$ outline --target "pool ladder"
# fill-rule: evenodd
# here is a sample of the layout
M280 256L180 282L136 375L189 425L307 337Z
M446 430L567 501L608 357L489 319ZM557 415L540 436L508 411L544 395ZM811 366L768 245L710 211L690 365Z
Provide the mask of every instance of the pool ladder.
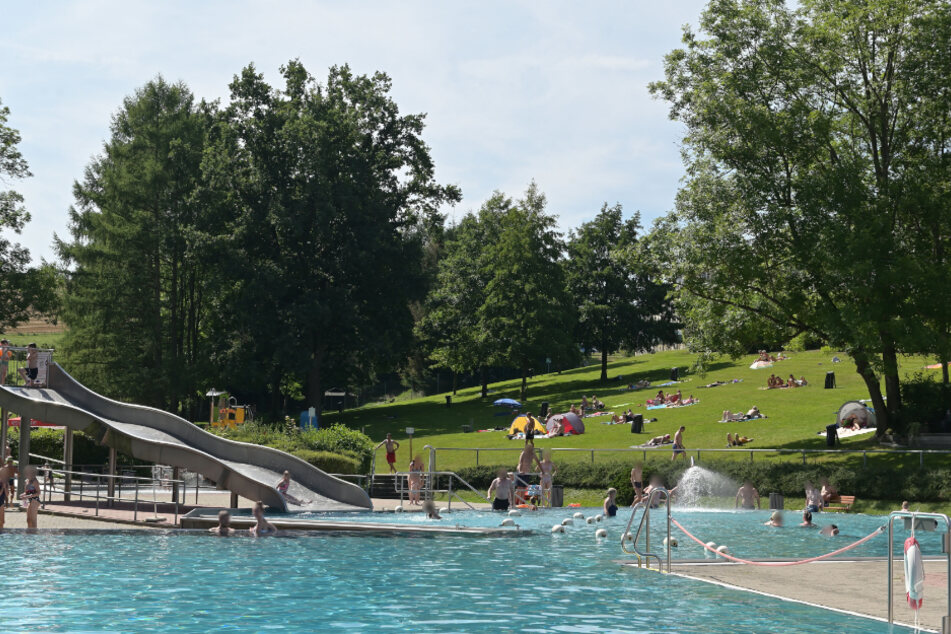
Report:
M621 547L624 553L638 556L638 567L644 560L650 569L650 557L656 559L658 570L665 571L664 561L660 555L651 551L650 542L650 511L652 506L661 501L657 499L662 495L666 508L666 531L667 535L666 544L666 573L671 571L671 522L670 493L664 488L660 487L651 490L646 503L642 501L635 505L627 525L621 537ZM630 531L639 509L644 509L636 531L632 537ZM640 535L646 524L645 541L643 549L638 546ZM627 543L630 538L630 550Z

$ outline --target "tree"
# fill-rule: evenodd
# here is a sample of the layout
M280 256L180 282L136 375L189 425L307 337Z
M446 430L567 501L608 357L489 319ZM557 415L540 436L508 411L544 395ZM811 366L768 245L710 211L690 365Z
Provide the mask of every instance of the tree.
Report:
M491 264L487 259L487 246L499 240L500 218L514 207L511 199L496 191L482 206L477 214L467 214L456 227L451 229L444 256L439 262L436 280L426 299L424 315L417 326L417 332L435 365L456 373L480 370L483 399L487 394L486 366L492 361L494 340L480 325L480 310L486 299L486 288L491 278Z
M649 350L659 343L671 343L678 340L677 327L670 302L666 298L667 288L652 281L646 261L642 256L638 235L640 229L638 213L624 222L621 204L610 207L605 203L595 219L582 225L569 239L565 264L568 293L578 310L576 341L588 349L597 348L601 354L601 382L607 381L607 356L623 348L635 352Z
M47 313L54 311L56 278L51 267L31 268L29 251L10 239L9 232L19 234L30 219L21 194L14 190L0 190L0 266L0 332L29 319L32 311ZM6 179L23 179L31 176L27 162L23 157L18 147L21 137L17 130L7 125L11 111L0 102L0 182L6 183Z
M459 200L457 188L436 184L429 150L422 138L424 115L401 115L390 95L391 81L385 74L354 75L347 66L330 68L326 83L320 86L298 61L283 66L284 89L274 89L249 65L231 83L231 98L214 130L204 164L209 189L225 220L228 235L222 238L221 278L232 281L215 296L215 358L223 365L234 366L247 383L271 392L271 410L282 409L282 399L297 386L308 405L321 409L325 388L335 384L345 387L366 381L375 371L394 367L404 359L412 340L413 317L408 306L425 295L421 265L424 222L443 204Z
M575 318L574 309L566 294L563 271L559 261L563 246L555 228L555 218L546 213L546 200L533 181L527 189L523 198L499 215L498 239L485 245L482 261L488 280L485 289L485 299L478 312L481 336L491 341L491 353L494 363L520 369L522 376L520 400L525 400L527 376L530 370L549 356L557 361L572 357L571 333Z
M200 166L209 118L184 84L172 84L158 76L126 99L111 123L111 137L87 168L83 180L74 185L75 206L70 209L70 241L57 239L57 248L69 271L62 315L69 326L66 344L76 376L107 394L182 412L196 407L207 380L202 334L207 271L202 254L204 246L196 237L206 230L203 209L193 199L201 180Z
M686 29L682 48L666 56L666 80L652 85L652 92L671 103L671 117L685 124L684 153L688 173L672 214L654 231L661 268L677 289L678 313L685 319L690 346L702 352L737 351L766 331L785 339L803 331L850 353L866 385L880 421L880 433L890 426L902 430L902 397L897 355L934 349L935 329L919 311L933 296L935 257L947 246L948 116L951 77L947 74L951 20L945 3L881 0L857 3L846 0L807 0L792 9L779 0L714 0L700 19L703 36ZM884 379L887 405L879 384Z

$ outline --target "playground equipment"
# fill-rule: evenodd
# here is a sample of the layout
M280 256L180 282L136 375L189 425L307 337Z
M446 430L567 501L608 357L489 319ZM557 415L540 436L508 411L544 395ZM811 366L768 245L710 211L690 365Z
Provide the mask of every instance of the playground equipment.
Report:
M212 421L212 427L224 427L233 428L248 421L253 420L253 412L250 406L246 405L238 405L236 397L232 396L228 399L226 407L219 408L219 415L217 420Z

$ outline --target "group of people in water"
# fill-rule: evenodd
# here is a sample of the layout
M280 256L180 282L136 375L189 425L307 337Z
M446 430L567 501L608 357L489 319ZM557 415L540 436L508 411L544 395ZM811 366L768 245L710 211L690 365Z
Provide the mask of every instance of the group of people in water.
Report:
M492 501L493 510L505 511L514 506L522 506L536 509L539 503L550 505L554 475L557 471L556 465L552 462L550 451L545 451L540 461L532 441L527 440L519 456L514 473L502 467L497 472L497 476L490 484L486 497ZM539 481L538 485L534 485L534 477L537 472Z

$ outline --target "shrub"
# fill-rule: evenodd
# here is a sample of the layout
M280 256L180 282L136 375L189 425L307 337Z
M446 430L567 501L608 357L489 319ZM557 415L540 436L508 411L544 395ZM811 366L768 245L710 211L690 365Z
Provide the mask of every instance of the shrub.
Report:
M59 460L63 460L64 430L41 427L31 430L30 447L30 453ZM98 465L107 463L109 450L104 446L97 445L93 439L80 432L75 432L73 436L73 464L78 465ZM19 461L19 433L12 428L8 437L11 448L11 455ZM40 459L33 458L34 462Z
M361 472L361 462L355 458L345 455L324 451L319 451L307 449L298 449L293 454L306 461L312 465L328 473L355 474Z
M253 421L231 429L225 428L208 430L221 436L237 441L267 446L283 451L300 455L300 451L322 452L350 458L356 461L358 465L357 472L368 472L372 458L373 450L372 440L363 433L340 424L335 424L327 428L302 430L292 421L275 424Z

